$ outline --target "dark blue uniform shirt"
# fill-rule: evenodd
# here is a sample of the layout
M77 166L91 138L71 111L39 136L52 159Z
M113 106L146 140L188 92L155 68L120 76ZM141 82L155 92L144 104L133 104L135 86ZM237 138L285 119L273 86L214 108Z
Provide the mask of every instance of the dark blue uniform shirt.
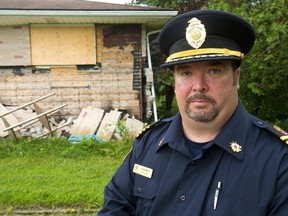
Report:
M193 158L185 140L181 123L181 117L178 113L172 118L164 120L162 124L148 130L140 138L136 139L133 149L105 188L104 194L105 198L104 205L98 216L126 216L130 215L145 216L198 216L202 215L225 216L288 216L288 146L274 134L268 130L268 124L247 113L240 102L233 115L213 141L209 142L198 156ZM142 166L140 173L133 170L135 163ZM217 189L219 193L218 198L214 198ZM233 152L231 142L236 148ZM218 181L221 185L218 190Z

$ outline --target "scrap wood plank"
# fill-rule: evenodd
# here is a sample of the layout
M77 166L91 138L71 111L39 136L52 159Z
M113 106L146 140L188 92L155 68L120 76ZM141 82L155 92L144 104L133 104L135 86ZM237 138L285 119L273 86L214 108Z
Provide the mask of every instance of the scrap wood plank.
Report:
M19 122L16 117L12 114L11 113L6 115L1 118L0 119L0 137L4 137L8 135L8 133L6 130L4 133L3 129L11 125L19 123ZM3 106L0 102L0 117L2 113L3 114L8 112L8 111L5 106ZM1 119L4 118L4 121Z
M104 114L104 110L98 108L94 108L94 107L89 106L87 107L82 109L78 117L74 122L74 123L71 128L70 132L71 136L83 136L91 134L95 134L100 124Z
M28 109L22 108L24 109L20 109L13 112L13 116L15 116L15 117L18 121L19 122L24 121L26 119L36 116L37 114L31 109L30 108ZM8 111L15 109L15 107L7 107ZM41 125L39 122L38 125Z
M110 112L105 114L105 115L97 132L96 136L103 140L104 141L109 141L112 137L116 129L117 125L118 122L121 116L121 112L120 112L116 110L111 110Z
M144 127L144 123L136 119L128 118L127 118L125 122L125 126L126 126L130 134L135 137L140 133L138 132L141 132Z

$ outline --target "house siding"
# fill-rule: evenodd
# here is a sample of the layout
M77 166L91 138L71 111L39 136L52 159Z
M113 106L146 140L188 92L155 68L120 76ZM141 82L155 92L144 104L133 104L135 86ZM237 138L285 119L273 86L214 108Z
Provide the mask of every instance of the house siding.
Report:
M46 70L44 69L35 69L31 63L29 28L28 26L21 26L22 31L15 39L14 45L20 50L18 55L24 57L19 59L12 56L13 42L6 50L11 53L6 55L13 64L6 64L4 60L0 59L0 91L0 103L12 106L19 106L43 96L54 92L55 95L37 103L45 110L48 110L65 103L69 105L60 111L60 116L77 116L84 107L91 106L106 109L116 109L125 110L134 115L138 118L142 119L142 93L141 81L135 74L135 69L139 74L139 67L142 68L141 58L134 53L141 53L141 25L101 25L96 25L95 31L96 39L96 70L91 70L80 69L75 65L66 65L52 66ZM5 34L7 39L15 33L16 28L12 27L0 27L0 42L7 43L4 39ZM4 32L3 29L10 29L10 33ZM25 67L2 67L5 66L24 66Z
M24 25L22 26L4 26L0 28L1 29L0 34L0 65L3 66L30 65L31 63L31 59L30 38L30 34L29 25Z

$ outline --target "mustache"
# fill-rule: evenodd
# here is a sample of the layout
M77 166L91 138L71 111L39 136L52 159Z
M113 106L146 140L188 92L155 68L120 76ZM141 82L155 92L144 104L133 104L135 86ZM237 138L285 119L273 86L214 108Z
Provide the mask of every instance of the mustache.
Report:
M216 104L216 102L214 98L207 96L203 94L196 94L194 95L189 97L186 102L188 103L186 104L189 104L193 102L195 100L204 100L210 102L212 104Z

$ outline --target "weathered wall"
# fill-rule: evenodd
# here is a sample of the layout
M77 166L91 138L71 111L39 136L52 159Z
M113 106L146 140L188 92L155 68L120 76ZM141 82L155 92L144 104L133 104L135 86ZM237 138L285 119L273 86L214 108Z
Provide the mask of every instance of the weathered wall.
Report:
M31 63L30 39L30 34L29 27L28 25L25 25L21 26L5 26L0 28L0 66L5 66L26 65L30 65Z
M141 119L141 84L138 79L135 86L135 76L141 66L141 61L135 53L141 51L141 25L126 25L122 26L112 25L100 25L96 27L96 49L97 63L95 69L91 70L80 69L72 65L53 66L46 70L36 69L32 66L27 66L19 68L8 67L0 67L0 102L5 105L18 106L36 99L42 96L55 92L56 94L38 103L45 110L51 109L67 102L68 106L61 111L61 115L77 116L84 107L91 106L107 109L116 108L128 111ZM3 61L0 60L0 66L4 66ZM2 35L0 32L0 42ZM137 59L135 62L135 55Z

